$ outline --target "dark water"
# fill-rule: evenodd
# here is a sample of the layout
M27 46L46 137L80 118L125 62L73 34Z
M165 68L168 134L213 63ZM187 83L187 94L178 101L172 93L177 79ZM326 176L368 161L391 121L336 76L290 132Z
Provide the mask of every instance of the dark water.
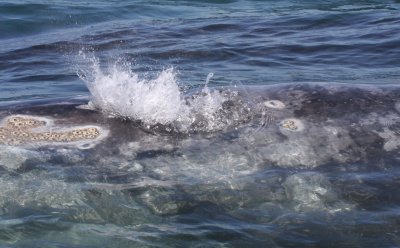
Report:
M110 139L92 149L84 150L69 146L24 148L0 146L0 245L6 247L353 247L400 247L400 199L397 193L399 181L399 132L400 32L400 1L100 1L80 2L58 1L0 1L0 118L12 113L31 114L65 119L65 123L97 123L110 129ZM165 68L174 68L176 79L156 93L140 88L147 99L167 99L158 103L170 111L176 91L168 89L177 83L182 90L190 93L202 90L209 73L215 73L208 85L213 87L258 86L255 90L242 90L241 94L224 96L227 103L217 119L214 112L208 115L220 97L215 94L212 101L193 101L189 117L201 115L205 121L192 124L202 132L171 134L162 130L121 119L107 119L107 114L74 108L78 104L85 104L90 94L85 80L110 93L107 82L139 82L125 76L126 69L109 69L121 63L127 65L139 78L167 80L159 75ZM111 103L114 113L119 108L131 119L150 122L173 119L176 113L162 112L162 118L152 115L151 102L141 99L133 105L129 100L131 95L118 94L135 88L111 88L113 99L103 100L94 86L91 92L106 113ZM293 117L306 122L306 135L286 133L278 127L281 120ZM267 112L275 118L265 118L263 101L278 99L286 104L287 110ZM323 88L308 88L304 83L323 83ZM378 88L351 88L360 84ZM178 109L178 116L183 116L186 109ZM337 90L338 85L346 85L345 91ZM135 111L123 110L124 106L131 106ZM101 72L91 68L98 64ZM279 87L266 90L271 85Z

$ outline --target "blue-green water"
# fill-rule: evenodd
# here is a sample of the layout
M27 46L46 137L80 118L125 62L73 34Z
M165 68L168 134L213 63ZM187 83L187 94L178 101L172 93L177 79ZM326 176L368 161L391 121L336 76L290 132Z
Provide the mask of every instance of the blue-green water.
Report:
M0 117L12 113L35 114L57 118L66 114L80 121L87 114L57 107L61 103L83 104L89 96L103 111L91 120L109 125L112 137L102 145L83 151L73 147L42 147L36 148L2 147L0 153L0 245L6 247L254 247L400 247L400 201L396 193L399 181L397 135L397 89L400 79L400 1L233 1L228 0L192 1L0 1ZM309 110L287 102L288 112L276 113L269 130L265 123L245 124L260 117L258 99L249 92L245 102L215 93L210 100L192 100L190 109L180 101L181 94L209 93L204 85L209 74L208 87L283 86L301 83L318 83L350 86L367 85L373 87L392 86L394 91L354 97L365 102L355 107L341 105L343 93L325 104L311 106ZM286 143L289 136L274 134L274 123L291 116L322 123L313 127L306 140ZM353 126L354 116L347 112L340 123L340 116L324 114L327 106L338 106L338 111L352 111L367 120L372 131L360 141L357 137L361 131ZM312 100L312 89L294 96L281 89L261 99L278 98L283 101ZM327 139L321 126L333 124L350 128L338 139ZM215 118L214 113L222 100L230 98L233 110ZM167 134L152 129L159 124L175 126L177 133ZM110 112L144 124L122 120L103 120ZM39 101L51 102L49 109L31 110ZM299 151L292 147L301 144L311 148ZM189 122L200 114L206 121ZM163 87L147 87L153 80ZM268 145L280 142L286 145L274 148ZM325 149L320 143L322 139L329 143ZM14 106L27 103L20 111ZM331 96L321 89L320 96ZM316 113L323 117L309 116Z
M179 80L188 85L196 85L204 83L206 75L210 72L215 72L214 84L224 85L233 82L261 85L300 81L381 84L397 84L399 77L399 4L393 1L278 1L118 1L114 2L100 1L79 3L66 1L20 1L16 2L0 1L0 82L2 87L0 101L21 100L88 94L85 85L77 78L73 60L67 56L76 54L78 50L87 47L93 50L106 61L123 56L134 62L136 72L158 71L163 67L173 66L180 71Z

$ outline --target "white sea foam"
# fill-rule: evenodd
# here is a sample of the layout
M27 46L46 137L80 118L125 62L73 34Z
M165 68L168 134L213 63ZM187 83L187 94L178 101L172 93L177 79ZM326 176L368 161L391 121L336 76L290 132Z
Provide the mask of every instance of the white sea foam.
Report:
M141 121L146 125L171 125L179 131L188 131L191 126L200 122L208 129L216 128L222 126L217 123L216 112L222 108L222 104L226 100L222 94L216 90L210 90L207 85L212 76L211 72L207 78L206 84L199 94L196 94L189 98L185 98L184 93L180 88L177 82L177 74L173 68L164 69L153 79L140 78L138 74L132 71L129 64L115 63L107 68L101 68L99 60L95 57L81 52L80 57L83 61L83 65L78 68L78 76L85 81L91 94L91 103L96 108L108 114Z
M92 71L85 70L85 74L80 75L85 81L90 91L92 103L98 108L102 109L103 111L118 115L140 120L150 124L158 123L165 124L172 122L178 119L183 112L184 115L187 110L179 88L176 82L176 73L171 69L163 70L155 79L151 80L139 79L138 74L115 64L110 68L108 72L104 72L100 67L99 61L93 57L90 59Z

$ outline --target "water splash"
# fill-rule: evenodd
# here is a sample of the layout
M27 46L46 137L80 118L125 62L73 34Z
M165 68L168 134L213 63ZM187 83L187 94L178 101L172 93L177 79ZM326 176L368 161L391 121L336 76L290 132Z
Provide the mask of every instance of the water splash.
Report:
M207 76L205 86L208 86L209 82L214 75L213 73L209 73Z
M214 73L210 73L207 77L204 88L199 92L188 97L180 88L177 82L177 72L172 68L164 69L153 79L140 78L138 74L131 70L132 66L128 63L121 63L117 61L107 68L101 68L99 59L94 56L80 52L79 57L82 62L78 69L78 76L85 81L91 94L91 103L95 108L112 115L142 122L145 126L150 127L157 125L169 126L174 130L181 132L196 131L211 131L223 128L226 124L226 120L221 119L221 111L223 108L223 104L229 97L217 90L212 90L207 86Z
M80 71L79 75L86 83L91 95L91 101L93 105L103 111L117 116L121 116L136 120L140 120L148 124L167 124L180 119L186 115L188 110L176 81L176 74L172 68L161 71L155 79L151 80L140 79L137 74L123 66L116 63L105 72L100 68L100 64L98 59L94 57L89 57L90 66L88 69Z

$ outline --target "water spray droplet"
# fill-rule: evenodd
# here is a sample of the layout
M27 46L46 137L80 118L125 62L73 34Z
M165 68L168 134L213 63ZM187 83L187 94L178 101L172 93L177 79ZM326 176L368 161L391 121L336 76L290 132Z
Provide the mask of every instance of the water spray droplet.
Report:
M209 82L214 75L215 74L211 72L211 74L210 72L207 76L205 85L207 86Z

